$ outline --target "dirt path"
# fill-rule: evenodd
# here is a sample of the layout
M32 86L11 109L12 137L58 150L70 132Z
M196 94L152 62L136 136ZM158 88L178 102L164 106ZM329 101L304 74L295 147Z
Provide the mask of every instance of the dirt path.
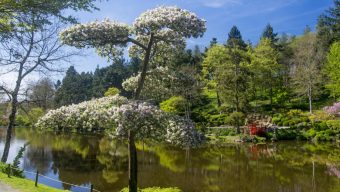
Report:
M3 192L21 192L17 190L12 188L12 187L5 184L0 181L0 191Z

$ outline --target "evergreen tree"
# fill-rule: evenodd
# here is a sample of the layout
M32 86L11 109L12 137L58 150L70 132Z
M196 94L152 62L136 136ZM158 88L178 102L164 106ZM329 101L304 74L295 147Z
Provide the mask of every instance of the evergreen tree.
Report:
M228 38L226 46L229 47L233 48L237 47L238 48L245 49L246 47L246 45L242 38L241 32L240 32L236 26L233 26L230 31L228 35Z
M104 86L105 82L104 81L105 69L100 69L98 65L93 75L93 79L92 96L96 98L102 97L106 90Z
M86 73L84 72L80 74L75 70L74 66L71 66L67 71L65 76L59 89L57 90L55 98L55 102L57 106L62 106L71 104L75 104L88 100L92 98L92 74L90 73Z
M274 33L273 27L269 24L268 23L264 30L262 34L261 39L267 38L268 39L269 39L272 44L276 44L278 41L277 33Z
M202 55L205 56L205 54L208 50L210 48L214 46L215 45L217 45L218 41L217 43L217 38L213 37L211 41L210 42L209 47L205 47L204 52Z
M277 50L272 47L272 39L266 38L262 38L258 46L253 50L251 65L252 63L252 71L255 76L255 84L259 91L260 90L265 89L268 94L270 101L271 106L273 104L274 89L278 87L279 81L279 77L278 79L279 74L280 66L278 62L279 60L279 54Z
M332 43L336 41L340 41L340 0L334 0L334 7L329 8L329 9L322 14L318 19L317 30L318 41L322 44L325 49L329 49L328 48Z
M206 82L208 87L216 91L217 98L219 105L224 104L231 107L234 112L241 112L245 110L248 106L248 98L249 70L248 55L246 51L237 47L228 47L217 45L212 47L208 50L207 55L203 62L203 77ZM239 126L236 132L240 132Z
M213 37L215 38L212 38L211 42L210 40L210 47L211 47L217 44L218 42L217 43L217 38Z

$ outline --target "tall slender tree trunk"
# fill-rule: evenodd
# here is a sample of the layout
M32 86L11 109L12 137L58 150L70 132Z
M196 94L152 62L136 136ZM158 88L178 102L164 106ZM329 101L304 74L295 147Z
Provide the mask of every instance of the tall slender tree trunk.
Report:
M138 184L137 186L138 169L138 165L137 152L135 144L135 135L136 134L131 131L129 131L128 141L129 145L128 147L129 149L129 192L137 192ZM145 56L143 62L142 70L138 83L136 91L134 97L135 100L139 100L141 92L143 87L146 75L148 66L150 59L153 42L154 38L152 33L149 40L148 45L145 51Z
M1 160L1 162L6 163L8 157L10 146L11 139L13 127L14 127L16 115L17 109L17 98L12 98L11 107L11 113L9 117L9 123L7 127L6 140L3 153Z
M15 123L16 116L18 103L18 95L21 84L22 78L23 64L21 64L19 70L18 78L17 79L15 88L11 95L11 112L9 116L9 122L7 127L6 140L3 153L1 160L1 162L6 163L6 160L7 162L9 152L11 139L13 127L14 127Z
M216 91L217 99L217 103L219 108L221 105L221 101L219 95L219 91Z
M308 89L309 106L309 109L311 115L312 113L312 89L310 86Z
M136 149L134 137L136 136L134 134L130 129L129 134L129 140L128 144L129 150L129 191L132 192L137 192L137 176L138 166L137 151Z

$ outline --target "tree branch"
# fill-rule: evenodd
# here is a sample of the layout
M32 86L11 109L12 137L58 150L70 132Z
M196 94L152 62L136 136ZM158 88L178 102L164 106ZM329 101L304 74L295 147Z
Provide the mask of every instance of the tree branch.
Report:
M147 50L147 47L143 45L143 44L136 40L131 38L128 38L128 42L134 43L135 44L139 46L145 50Z

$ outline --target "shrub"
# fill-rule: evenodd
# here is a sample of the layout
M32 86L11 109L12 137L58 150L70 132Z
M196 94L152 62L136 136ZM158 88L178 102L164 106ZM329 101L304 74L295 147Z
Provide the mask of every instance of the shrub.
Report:
M16 125L21 126L29 126L30 124L30 120L28 116L29 115L22 115L20 114L16 116Z
M211 115L208 117L209 125L212 126L217 126L229 124L231 120L230 121L230 117L225 114L219 114L217 115Z
M29 115L30 121L30 125L31 125L35 124L38 120L39 118L43 116L45 112L44 111L42 108L32 108L29 112L28 117Z
M244 124L245 119L245 115L241 112L234 112L230 114L230 122L231 120L230 124L236 126L242 126L240 125Z
M104 94L105 97L112 96L116 96L114 95L120 94L120 90L118 88L114 87L110 87Z
M297 130L291 129L279 129L276 134L277 134L276 136L278 140L292 140L297 139L300 135Z
M338 116L340 117L340 102L336 102L338 103L335 103L331 106L327 106L322 109L327 113L331 115Z
M311 139L315 137L316 133L315 129L313 128L312 128L307 131L303 133L303 136L307 139Z
M187 103L186 99L181 96L174 96L160 103L160 109L166 112L173 113L179 115L184 115L185 111L186 103Z
M309 120L312 122L316 122L321 121L333 119L334 116L333 116L329 114L324 111L316 111L311 115L309 116Z
M275 116L277 117L273 117L272 119L272 123L276 124L276 125L281 122L281 117Z
M18 114L16 117L16 125L23 126L30 126L34 124L38 121L38 119L44 115L44 112L42 108L32 108L28 113L27 115L26 113Z
M340 119L336 119L338 120L330 120L326 121L327 128L328 126L330 129L340 133Z
M316 131L322 131L328 129L328 127L325 121L323 121L319 122L313 123L313 126Z

